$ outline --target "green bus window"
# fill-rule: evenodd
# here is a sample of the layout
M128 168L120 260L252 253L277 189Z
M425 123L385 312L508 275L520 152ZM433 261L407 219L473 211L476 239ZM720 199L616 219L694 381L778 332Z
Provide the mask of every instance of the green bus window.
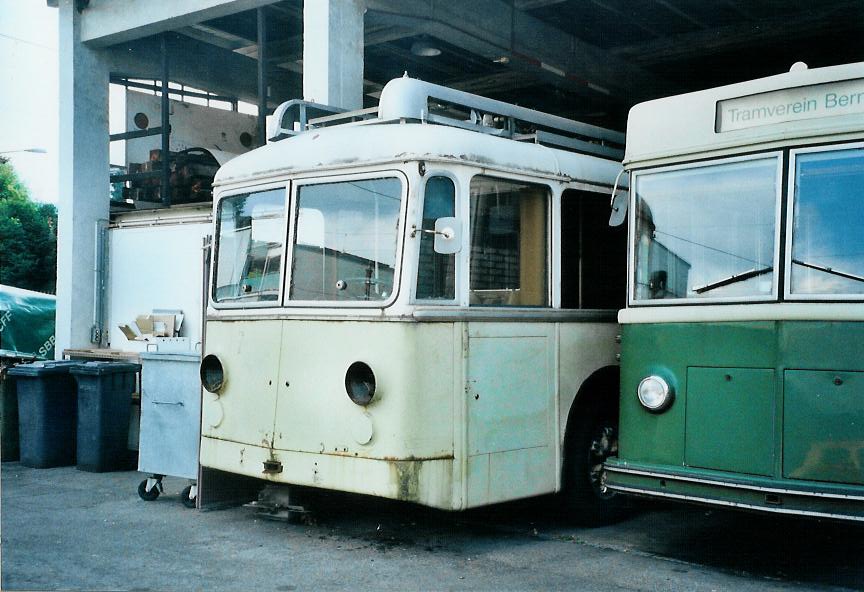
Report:
M548 236L547 216L550 191L546 186L482 176L472 178L470 189L470 273L469 304L484 306L549 306L549 298L547 284L548 268L547 264Z
M605 194L570 189L563 192L561 202L561 307L567 309L608 309L617 310L624 307L626 291L626 225L610 227L608 223L609 215L609 201Z
M298 188L296 230L291 277L290 299L297 301L385 301L392 295L396 260L402 193L402 184L397 178L381 178L303 185Z
M791 293L801 295L841 295L864 294L864 234L861 230L864 225L864 148L851 150L837 150L797 155L795 162L795 182L791 262Z
M271 301L278 300L281 281L281 262L285 224L285 189L280 188L265 191L227 197L219 201L216 253L215 285L213 295L215 301L220 303Z
M637 301L676 299L770 298L775 291L775 245L779 158L771 157L712 164L675 170L643 173L636 176L635 189L634 269L633 296Z
M416 300L455 300L455 262L456 258L454 254L442 254L434 252L434 235L430 233L422 233L420 238L418 271L416 289ZM426 230L434 230L435 222L438 218L455 216L455 187L453 181L446 177L437 176L429 178L426 183L423 210L422 228Z

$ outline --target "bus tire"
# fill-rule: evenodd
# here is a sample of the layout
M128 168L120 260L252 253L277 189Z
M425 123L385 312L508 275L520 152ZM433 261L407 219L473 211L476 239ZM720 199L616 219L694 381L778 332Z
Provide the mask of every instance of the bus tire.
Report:
M602 405L596 400L574 410L575 416L567 433L565 444L562 500L565 512L570 520L579 525L595 527L617 521L623 516L626 505L621 495L605 489L602 484L602 463L610 456L617 454L617 440L618 420L617 405Z

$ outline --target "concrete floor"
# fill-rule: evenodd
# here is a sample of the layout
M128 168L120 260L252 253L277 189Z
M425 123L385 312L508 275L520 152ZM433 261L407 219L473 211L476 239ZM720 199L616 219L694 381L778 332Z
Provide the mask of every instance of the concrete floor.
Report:
M335 495L323 500L313 524L296 525L262 520L249 507L203 512L183 508L178 496L186 480L165 478L166 492L155 502L140 501L135 490L143 475L133 472L91 474L68 468L37 470L3 462L1 486L2 590L303 590L307 589L396 590L552 590L787 590L864 589L864 526L714 511L701 508L647 505L623 523L597 529L581 529L562 524L550 502L540 499L454 515L359 496Z

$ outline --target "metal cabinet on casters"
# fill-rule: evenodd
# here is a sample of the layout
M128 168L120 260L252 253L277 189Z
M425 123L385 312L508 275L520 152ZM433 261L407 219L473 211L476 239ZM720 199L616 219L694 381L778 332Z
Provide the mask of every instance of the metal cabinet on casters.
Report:
M196 353L167 353L150 352L140 354L143 367L138 471L150 474L149 478L141 482L137 491L142 499L149 501L156 499L162 490L162 477L166 475L186 478L192 480L197 479L200 432L201 390L199 375L200 356ZM183 504L194 508L197 488L193 482L181 494Z

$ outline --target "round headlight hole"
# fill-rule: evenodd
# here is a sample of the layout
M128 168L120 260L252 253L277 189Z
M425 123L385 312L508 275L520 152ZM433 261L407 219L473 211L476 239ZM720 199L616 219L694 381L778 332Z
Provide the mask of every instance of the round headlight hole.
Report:
M363 362L358 361L351 364L346 372L345 379L345 389L351 401L360 406L366 406L371 402L376 390L376 380L373 372L369 365Z
M221 362L218 357L212 354L208 354L202 360L200 367L200 377L202 385L206 390L212 393L217 393L224 385L224 371Z
M666 380L656 375L652 375L645 378L640 382L637 388L637 395L641 404L648 410L655 413L663 411L669 407L674 399L674 395Z

